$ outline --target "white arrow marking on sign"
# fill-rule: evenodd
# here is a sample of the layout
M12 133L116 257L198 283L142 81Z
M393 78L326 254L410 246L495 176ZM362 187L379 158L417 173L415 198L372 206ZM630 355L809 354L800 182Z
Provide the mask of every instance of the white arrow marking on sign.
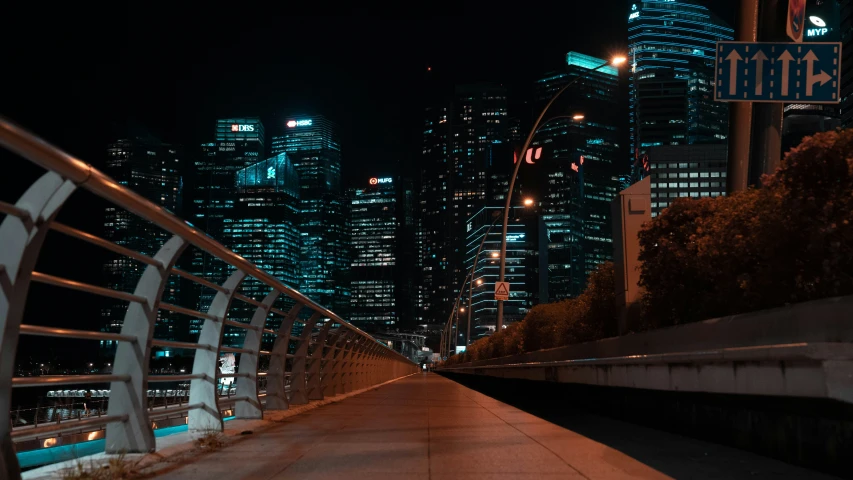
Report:
M785 50L781 56L777 59L782 63L781 88L781 92L782 96L787 96L789 91L789 63L795 59L788 50Z
M752 58L756 64L756 76L755 95L762 95L763 87L763 68L764 62L770 59L764 54L762 50L758 50L758 51Z
M832 77L824 71L822 69L819 74L815 75L813 66L814 62L819 60L812 50L809 50L804 59L807 63L806 96L813 96L813 85L819 81L821 86L828 82Z
M737 91L737 62L743 59L737 52L736 50L732 50L729 54L725 59L731 63L730 68L729 91L729 95L736 95Z

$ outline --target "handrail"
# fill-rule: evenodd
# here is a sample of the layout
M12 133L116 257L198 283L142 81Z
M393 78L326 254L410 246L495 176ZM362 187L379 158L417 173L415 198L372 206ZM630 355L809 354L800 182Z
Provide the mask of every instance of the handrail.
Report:
M77 186L85 189L189 242L196 247L233 266L263 283L272 287L298 302L349 328L363 337L372 339L373 337L347 322L336 314L300 293L230 250L199 229L180 219L166 209L151 202L140 195L114 181L108 176L86 163L58 149L25 130L0 117L0 143L8 149L61 176L74 182Z
M108 412L98 418L40 427L38 432L57 433L91 425L107 425L110 452L142 453L156 449L150 419L187 411L190 430L222 429L221 406L228 403L239 418L262 418L264 409L286 409L291 404L349 392L416 372L418 367L410 360L261 269L190 224L92 167L0 117L0 145L47 170L14 205L0 200L0 274L4 279L0 299L0 405L8 406L12 388L46 385L82 385L109 382ZM34 271L35 262L51 230L145 264L140 278L131 293ZM16 377L13 363L20 334L114 342L117 346L110 373L88 375ZM53 220L76 188L82 188L174 235L162 244L156 254L131 245L122 245ZM73 310L61 328L34 325L24 321L30 284L35 282L120 300L127 306L119 331L87 331L74 328ZM183 250L191 246L228 264L229 278L221 284L174 267ZM189 308L163 301L163 292L173 275L214 290L214 296L208 307ZM193 356L193 370L177 375L153 375L148 370L153 346L181 349ZM191 342L170 338L157 338L158 313L165 311L191 316L202 321L198 338ZM159 411L148 411L147 383L185 381L186 404ZM0 411L0 459L0 478L20 478L12 440L24 437L12 433L9 408ZM257 299L240 292L243 280L250 277L266 286L266 297ZM226 327L242 330L243 345L222 345ZM218 368L225 352L239 362L231 372ZM245 304L234 310L234 299L248 305L255 315L233 319L228 315L236 310L243 316ZM218 396L217 384L231 379L227 397ZM271 351L261 342L271 334L277 339ZM288 312L276 301L287 297ZM271 312L280 323L267 324ZM267 371L258 372L261 355ZM292 334L301 325L304 331L298 336ZM288 388L289 378L300 388ZM268 400L267 405L257 401L261 396Z

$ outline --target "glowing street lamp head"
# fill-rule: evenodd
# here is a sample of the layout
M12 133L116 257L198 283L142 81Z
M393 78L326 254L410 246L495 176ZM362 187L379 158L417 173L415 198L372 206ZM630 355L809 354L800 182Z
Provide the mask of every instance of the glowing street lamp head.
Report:
M498 258L500 254L497 252L492 252L491 255L492 258Z
M465 307L460 307L459 310L461 312L465 312Z
M574 114L572 117L573 120L578 121L582 120L586 117L585 116L584 114Z
M525 206L529 207L534 205L535 201L531 198L525 198L523 202Z
M478 279L476 282L477 285L482 285L483 281L482 279Z
M627 58L624 56L615 56L611 61L612 65L617 66L627 61Z

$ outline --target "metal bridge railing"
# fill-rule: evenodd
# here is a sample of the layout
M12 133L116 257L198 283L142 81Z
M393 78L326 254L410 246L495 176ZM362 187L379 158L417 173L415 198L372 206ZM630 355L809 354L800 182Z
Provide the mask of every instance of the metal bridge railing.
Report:
M56 422L27 429L27 436L62 433L63 429L105 428L107 453L142 453L156 450L147 396L149 382L190 382L187 402L157 410L157 418L185 412L190 431L223 430L222 410L231 410L237 418L261 419L264 410L284 410L290 406L366 387L416 372L417 365L259 268L163 208L124 187L91 166L63 152L21 128L0 117L0 145L47 170L15 203L0 203L0 288L0 478L20 478L15 450L11 401L12 388L67 385L109 384L109 399L106 412L74 422ZM99 247L142 264L143 270L133 292L124 292L33 270L48 233L53 232ZM15 358L19 335L44 336L115 342L117 346L110 373L88 375L15 377ZM32 282L113 299L128 304L119 333L40 326L25 322L25 305ZM88 191L167 232L166 240L154 255L145 254L54 220L62 207L78 188ZM191 373L174 375L149 375L152 346L195 351ZM213 291L212 302L202 311L162 301L169 280L176 277ZM161 310L197 319L201 326L197 341L190 342L156 338L154 328ZM223 262L230 273L222 284L176 268L178 259L188 247ZM228 351L237 357L235 374L221 374L217 366L221 355ZM222 344L226 327L244 332L240 348ZM220 378L233 377L234 394L223 400L218 389ZM243 323L232 318L234 299L252 314L250 320ZM240 288L245 283L264 286L264 298L255 298ZM264 402L259 401L258 377L265 377ZM274 339L269 350L262 349L263 339ZM259 370L259 359L266 367ZM267 327L281 323L277 329Z

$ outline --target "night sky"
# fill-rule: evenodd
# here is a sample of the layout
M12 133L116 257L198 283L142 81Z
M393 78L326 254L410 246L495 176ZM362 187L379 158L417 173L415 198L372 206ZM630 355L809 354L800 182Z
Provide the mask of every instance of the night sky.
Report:
M142 125L163 141L186 145L190 153L200 142L211 141L215 119L231 116L261 116L269 139L289 114L323 113L341 126L344 176L391 173L401 164L410 166L419 160L421 113L429 95L458 83L489 81L502 83L510 89L511 115L527 116L530 109L522 103L536 76L562 66L565 53L572 50L604 58L627 51L627 19L631 2L619 0L582 1L567 0L538 5L515 3L512 10L500 10L499 3L428 5L431 11L452 11L460 17L433 17L418 9L399 18L368 16L366 11L347 12L330 7L326 10L354 14L347 17L295 17L291 1L275 12L262 3L239 2L217 11L213 4L158 9L148 2L126 7L91 7L77 3L42 11L7 10L3 36L3 67L0 73L0 113L95 166L102 166L105 144L123 132L128 121ZM37 323L97 329L97 299L86 297L71 320L56 308L43 310ZM101 269L83 254L70 255L57 242L41 259L96 282ZM84 195L64 210L61 219L100 235L103 210ZM5 173L0 176L1 199L12 202L27 183L12 174L22 163L1 152ZM736 0L712 0L709 7L733 24ZM23 167L23 178L31 178L37 170Z

